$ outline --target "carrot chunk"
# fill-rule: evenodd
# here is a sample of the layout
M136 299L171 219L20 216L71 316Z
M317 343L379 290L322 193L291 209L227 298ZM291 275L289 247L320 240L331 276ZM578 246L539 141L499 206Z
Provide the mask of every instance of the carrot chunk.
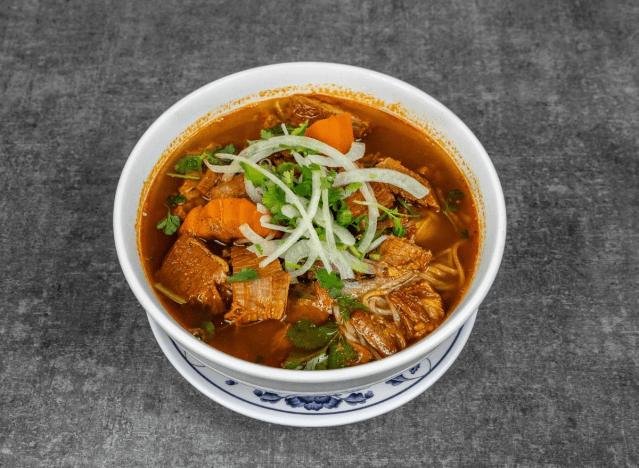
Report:
M304 136L316 139L325 143L343 153L348 152L354 140L352 120L350 113L342 113L313 123L306 131Z
M220 198L211 200L203 207L197 207L190 212L180 229L180 233L185 233L209 240L216 239L225 242L244 237L239 230L240 226L246 223L259 235L265 237L272 231L262 226L260 220L264 214L258 211L256 204L247 199L239 198Z

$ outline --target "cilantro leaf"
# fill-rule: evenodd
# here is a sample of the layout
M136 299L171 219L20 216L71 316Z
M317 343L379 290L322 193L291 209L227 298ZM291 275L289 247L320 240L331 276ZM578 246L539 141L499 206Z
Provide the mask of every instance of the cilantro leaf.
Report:
M242 268L241 270L231 277L227 278L227 283L244 282L251 281L259 279L259 275L254 269L248 268Z
M293 344L297 348L309 351L318 349L328 344L338 332L338 325L334 322L329 322L325 325L321 326L315 326L311 320L305 319L301 319L287 331L287 337Z
M194 172L202 172L202 160L204 159L204 155L190 155L182 158L178 161L174 167L175 171L180 174L186 174Z
M215 336L215 327L213 323L211 321L207 320L202 322L202 329L205 333L205 338L208 340L212 340Z
M456 202L457 200L462 201L464 197L464 193L456 189L449 192L446 199L445 206L445 210L450 212L454 212L458 210L460 206Z
M327 365L328 369L335 369L347 367L350 362L357 360L358 356L357 353L351 345L342 337L332 343L329 348L328 353Z
M345 294L337 298L337 303L340 309L342 316L347 323L350 319L350 314L353 310L360 309L367 311L371 310L353 296L349 294Z
M336 220L337 224L344 227L350 225L353 221L352 217L352 213L351 211L347 209L337 211Z
M272 183L267 186L267 191L263 194L261 203L273 214L276 215L281 213L281 208L287 204L285 191L278 186Z
M161 229L165 235L173 235L178 229L181 223L180 216L172 215L169 207L167 216L159 221L156 225L156 229Z
M167 197L167 204L174 207L178 206L178 205L187 201L187 199L185 196L178 194L170 196Z
M244 171L244 175L245 179L251 181L255 187L265 187L266 183L269 179L263 173L249 165L244 162L239 162L240 165Z
M316 273L317 277L320 282L320 286L330 292L332 288L336 288L340 290L344 287L344 284L335 272L328 273L326 269L319 269Z

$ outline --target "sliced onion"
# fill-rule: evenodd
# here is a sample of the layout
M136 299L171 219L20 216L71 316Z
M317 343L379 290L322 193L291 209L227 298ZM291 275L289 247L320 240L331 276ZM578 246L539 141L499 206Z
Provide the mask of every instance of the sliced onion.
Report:
M371 243L370 247L366 250L366 254L367 253L375 249L383 243L388 237L388 235L382 235L372 243Z
M344 156L351 161L355 161L360 159L364 156L365 152L365 144L360 142L353 142L353 143L349 151Z
M292 219L299 216L299 212L294 206L290 205L286 205L281 208L281 213L285 216Z
M276 247L277 242L270 241L258 235L248 224L244 223L238 228L244 237L254 244L259 244L262 249L263 254L259 254L259 256L264 256L268 255L274 251Z
M412 177L397 171L389 169L371 168L366 169L357 169L338 173L333 184L336 188L356 182L379 182L391 184L409 193L418 199L425 197L429 193L429 189Z
M269 214L269 210L265 206L258 202L256 202L257 206L257 211L263 214Z

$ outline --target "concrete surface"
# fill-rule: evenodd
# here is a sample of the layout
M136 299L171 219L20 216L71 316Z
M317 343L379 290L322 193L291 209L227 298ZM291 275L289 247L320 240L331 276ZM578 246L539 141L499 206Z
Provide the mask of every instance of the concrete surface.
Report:
M530 2L526 1L449 2L355 1L329 2L79 1L5 0L0 3L0 294L0 463L1 467L258 466L436 466L553 466L590 467L639 465L639 366L637 306L639 295L639 78L638 3L631 1ZM411 403L368 422L328 429L296 429L266 424L234 413L203 397L176 372L154 342L145 315L124 280L114 250L111 220L113 199L119 174L138 137L165 109L192 90L229 73L264 64L303 60L333 61L366 67L403 79L436 97L465 121L493 157L507 199L509 236L503 266L461 357L436 385Z

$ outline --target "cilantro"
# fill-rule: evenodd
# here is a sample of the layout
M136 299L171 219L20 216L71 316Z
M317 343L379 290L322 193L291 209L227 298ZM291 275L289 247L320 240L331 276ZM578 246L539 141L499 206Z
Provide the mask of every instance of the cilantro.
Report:
M461 238L466 239L470 238L470 237L469 233L467 229L465 229L460 233Z
M393 221L393 226L391 229L392 234L399 238L404 237L406 232L406 228L402 224L400 218L414 217L418 217L418 215L400 213L397 208L389 209L379 204L374 204L360 201L356 201L355 203L364 205L377 206L377 208L383 211L384 215L380 219L387 216Z
M356 182L348 185L344 188L345 198L349 197L359 189L361 188L363 184L358 182Z
M177 231L180 226L181 222L179 216L173 215L172 216L171 212L169 207L167 216L159 221L156 225L156 229L161 229L165 235L173 235Z
M263 250L260 244L254 244L254 245L259 253L261 257L262 255L263 257Z
M327 367L330 369L335 369L347 367L350 362L357 360L358 355L354 348L342 337L331 344L328 354Z
M208 340L212 340L215 336L215 328L214 324L210 321L207 320L202 322L202 327L201 327L205 334L205 338Z
M346 226L350 225L353 221L352 217L352 213L349 209L338 210L336 217L336 221L338 225L342 226Z
M174 167L175 171L180 174L188 174L194 172L202 172L202 161L205 156L203 155L190 155L180 159Z
M456 212L460 207L457 202L463 200L464 196L463 192L456 189L449 192L446 198L444 208L442 212L449 220L457 232L459 230L456 223L451 217L449 213Z
M343 318L346 322L350 320L350 313L352 310L361 309L366 311L370 311L364 304L357 300L354 296L349 294L345 294L338 297L336 300Z
M464 193L456 189L449 192L446 199L445 206L445 211L454 212L458 210L460 206L456 202L457 200L462 201L464 197Z
M253 183L254 187L265 187L267 181L269 181L268 177L266 176L260 171L247 164L244 162L239 162L240 165L244 171L244 175L245 179Z
M202 163L205 158L212 164L217 165L223 164L225 160L219 159L213 155L221 153L226 154L236 154L237 150L233 144L230 144L223 148L217 147L210 150L205 150L201 155L188 155L180 159L174 167L175 171L180 174L187 174L195 172L202 172Z
M301 319L287 331L287 337L292 343L297 348L303 349L308 351L317 349L322 347L329 343L338 331L338 325L334 322L329 322L325 325L321 326L315 326L311 320L305 319Z
M295 194L301 197L309 198L312 193L312 172L310 168L304 166L301 167L302 177L302 181L293 187L292 189Z
M178 194L175 195L167 197L167 204L174 207L178 205L187 201L187 199L185 196Z
M293 350L289 355L283 365L284 368L296 370L318 370L335 369L347 367L350 363L357 360L357 354L350 344L341 336L341 335L337 335L335 339L329 344L319 350L310 352L301 350Z
M397 201L406 209L408 213L415 216L419 216L419 214L412 209L404 199L400 197L396 197Z
M267 186L267 191L263 194L261 203L267 208L268 208L271 213L276 215L281 213L281 208L287 204L286 197L286 193L280 187L273 183L272 183Z
M318 279L320 282L320 286L328 291L329 291L333 288L336 288L340 290L344 287L344 284L335 272L328 273L326 269L319 269L316 274Z
M261 130L260 135L262 139L268 139L278 135L283 135L284 133L281 125L276 125L276 126L269 128ZM298 127L294 127L290 125L286 124L287 132L288 130L289 135L299 136L303 136L308 126L308 120Z
M200 180L200 178L199 176L191 175L186 175L171 173L167 173L166 175L171 177L178 178L188 179L195 180Z
M279 174L283 174L283 173L291 170L295 171L296 170L301 171L300 166L294 163L288 162L284 162L277 166L277 171Z
M294 177L294 170L290 170L283 173L281 178L284 183L290 188L294 187L295 182Z
M304 156L319 154L319 151L316 151L309 148L298 146L299 147L281 144L279 146L284 149L288 149L292 152L298 153Z
M380 259L381 255L379 254L369 254L369 258L372 260L377 261Z
M242 268L241 270L231 277L227 278L227 282L230 283L241 282L245 282L259 279L258 273L254 270L250 268Z

